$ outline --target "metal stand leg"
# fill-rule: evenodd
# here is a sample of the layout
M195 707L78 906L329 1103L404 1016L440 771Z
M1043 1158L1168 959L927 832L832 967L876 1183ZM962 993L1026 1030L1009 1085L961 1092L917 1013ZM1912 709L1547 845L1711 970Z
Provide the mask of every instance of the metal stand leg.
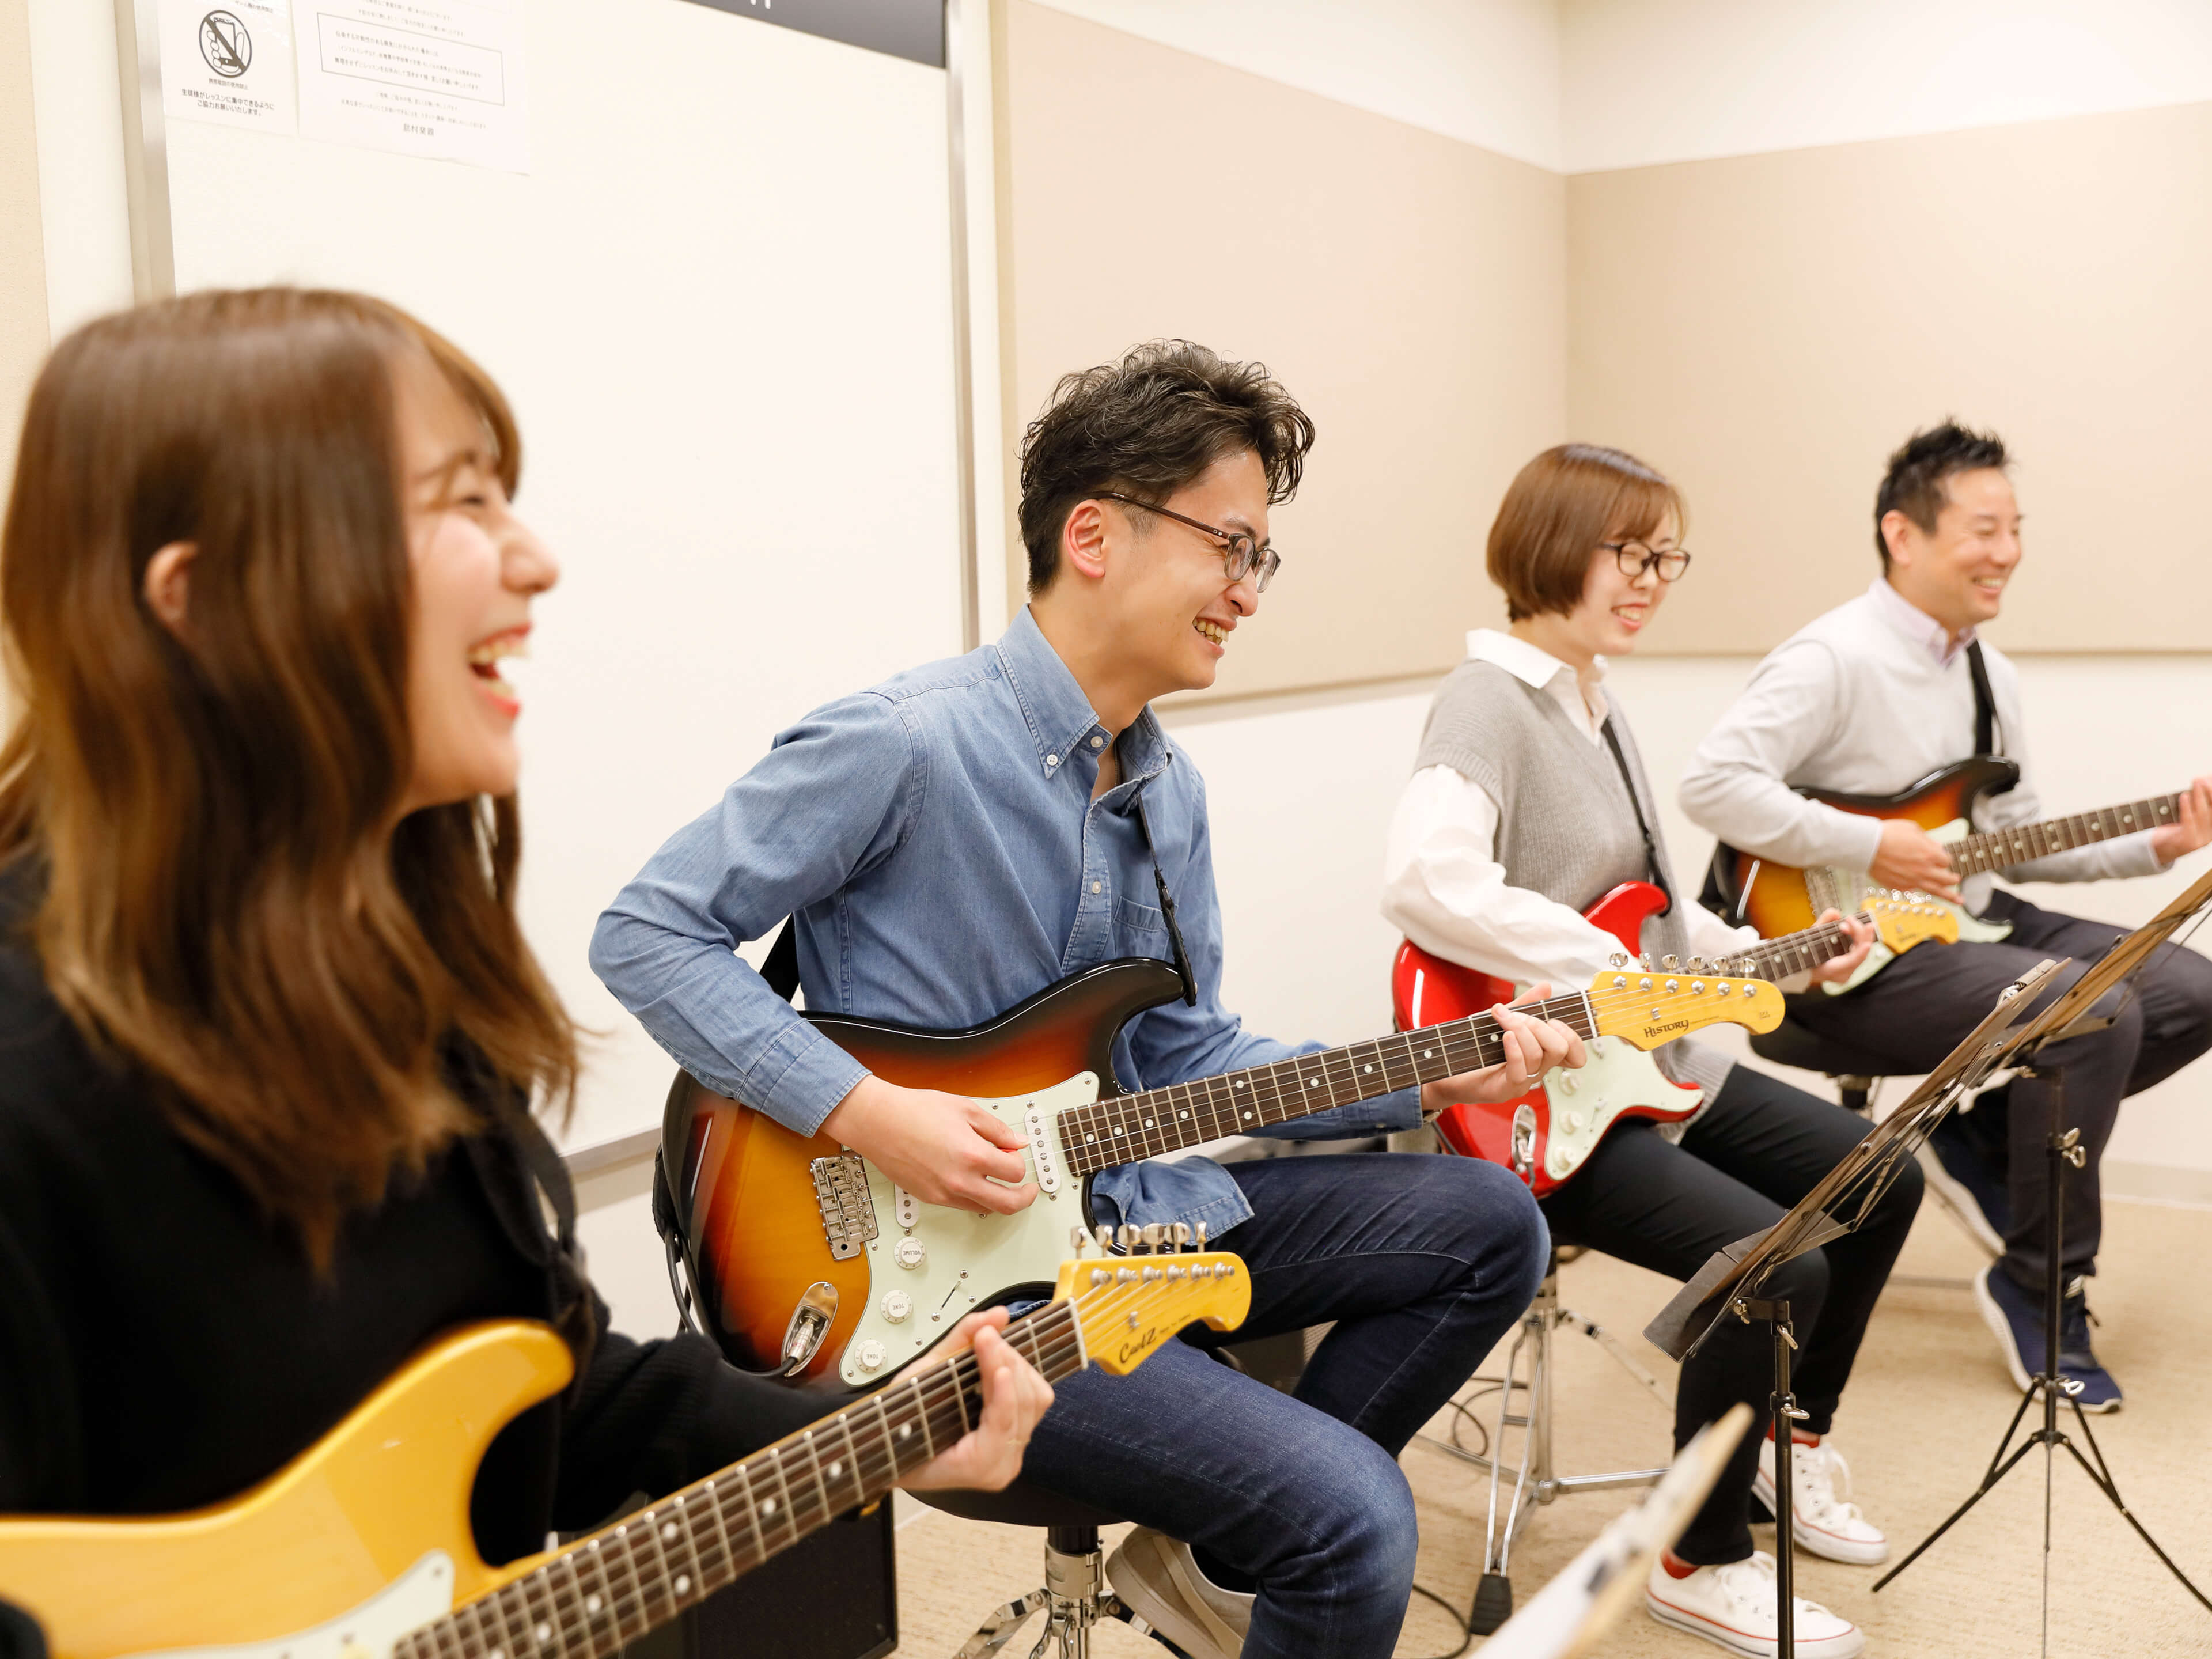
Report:
M1777 1659L1794 1659L1794 1487L1792 1470L1795 1425L1809 1416L1795 1401L1791 1376L1791 1356L1796 1350L1788 1300L1738 1297L1731 1310L1747 1322L1757 1318L1769 1322L1773 1335L1775 1385L1771 1401L1776 1498Z
M1559 1475L1553 1460L1552 1389L1554 1331L1562 1326L1575 1327L1605 1349L1666 1407L1672 1409L1659 1383L1632 1361L1601 1325L1559 1306L1556 1256L1510 1346L1489 1455L1480 1455L1425 1433L1421 1439L1488 1473L1489 1497L1483 1571L1477 1588L1469 1628L1476 1635L1492 1634L1510 1616L1514 1604L1509 1569L1511 1548L1534 1509L1567 1493L1655 1485L1667 1470L1656 1468L1585 1475ZM1508 1429L1521 1430L1520 1458L1510 1468L1510 1494L1503 1490L1509 1469L1505 1442ZM1522 1410L1515 1411L1516 1389L1522 1395Z
M2075 1397L2080 1385L2067 1382L2058 1371L2064 1273L2063 1251L2063 1168L2082 1169L2087 1157L2078 1130L2065 1127L2063 1103L2063 1067L2022 1067L2018 1075L2046 1078L2051 1083L2045 1152L2045 1197L2050 1231L2043 1299L2045 1352L2041 1368L2032 1378L1978 1486L1916 1547L1871 1586L1877 1592L1906 1569L1991 1491L2039 1444L2045 1452L2045 1492L2043 1571L2044 1646L2047 1651L2050 1559L2051 1547L2051 1482L2057 1449L2063 1448L2189 1594L2210 1613L2212 1603L2161 1547L2125 1504ZM2060 1401L2070 1406L2094 1462L2057 1425ZM2011 1444L2031 1407L2040 1402L2042 1425L2015 1448Z
M959 1651L957 1659L991 1659L1006 1647L1032 1615L1042 1610L1047 1618L1029 1659L1091 1659L1091 1632L1100 1623L1114 1620L1127 1624L1135 1633L1164 1642L1149 1625L1106 1588L1097 1530L1091 1527L1048 1528L1043 1587L994 1610Z

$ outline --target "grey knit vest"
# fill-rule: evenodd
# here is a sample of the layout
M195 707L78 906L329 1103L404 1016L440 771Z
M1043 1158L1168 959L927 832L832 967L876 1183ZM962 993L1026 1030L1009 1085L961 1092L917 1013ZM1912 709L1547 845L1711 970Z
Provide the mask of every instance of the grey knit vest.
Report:
M1430 711L1414 769L1447 765L1481 787L1500 808L1494 857L1510 884L1581 912L1622 882L1650 879L1643 838L1626 786L1609 746L1577 730L1554 697L1495 664L1471 659L1457 666L1441 685ZM1669 892L1677 896L1677 906L1644 922L1639 948L1654 957L1689 953L1679 907L1682 890L1671 869L1660 819L1635 740L1616 698L1608 718L1628 766ZM1680 1040L1656 1051L1661 1070L1674 1080L1704 1086L1709 1104L1734 1064L1728 1055Z

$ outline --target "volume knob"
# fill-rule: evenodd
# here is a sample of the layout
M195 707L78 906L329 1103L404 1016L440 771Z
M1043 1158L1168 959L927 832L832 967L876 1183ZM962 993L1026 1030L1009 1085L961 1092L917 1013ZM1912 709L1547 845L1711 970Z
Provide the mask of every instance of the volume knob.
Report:
M913 1310L913 1301L905 1292L893 1291L884 1296L881 1303L881 1312L887 1322L896 1324L902 1322L909 1317Z
M855 1357L861 1370L872 1371L880 1369L885 1362L888 1352L880 1341L870 1340L860 1345Z

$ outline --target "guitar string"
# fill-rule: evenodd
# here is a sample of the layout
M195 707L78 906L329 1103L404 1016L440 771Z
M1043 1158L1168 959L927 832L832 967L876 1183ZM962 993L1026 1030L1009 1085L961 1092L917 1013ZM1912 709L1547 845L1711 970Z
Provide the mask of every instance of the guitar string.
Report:
M781 1524L748 1516L754 1565L860 1502L877 1483L902 1472L889 1405L897 1389L857 1404L783 1446L773 1448L677 1493L608 1530L577 1544L540 1568L402 1639L404 1644L475 1656L519 1650L566 1653L577 1633L593 1642L605 1639L592 1622L608 1620L615 1644L625 1639L624 1620L637 1618L642 1631L657 1623L651 1603L657 1596L672 1613L712 1590L717 1569L701 1552L698 1518L686 1513L702 1499L723 1540L720 1583L741 1572L727 1530L727 1495L710 1492L720 1480L741 1480L750 1499L754 1465L792 1462L802 1455L815 1464L821 1503L810 1510L792 1502L788 1474L777 1469L786 1518ZM1152 1269L1154 1258L1123 1261L1113 1282L1083 1291L1019 1322L1010 1337L1048 1377L1063 1376L1081 1365L1085 1353L1077 1309L1101 1324L1148 1292L1145 1281L1122 1282L1120 1272ZM976 1390L980 1369L970 1351L900 1386L914 1394L908 1412L924 1419L926 1453L916 1464L934 1455L934 1421L955 1416L966 1431L966 1396ZM814 1437L836 1428L843 1430L855 1498L848 1504L831 1500ZM638 1544L647 1540L667 1567L666 1541L684 1540L697 1578L688 1595L672 1589L681 1574L648 1580L639 1574ZM853 1437L854 1416L871 1413L877 1449L863 1458ZM514 1639L509 1597L523 1602L526 1644ZM631 1587L617 1589L605 1564L618 1557ZM495 1613L505 1630L485 1644L485 1619ZM595 1570L600 1589L593 1592L582 1581L584 1564ZM460 1627L464 1619L477 1626L475 1641ZM539 1609L530 1608L531 1592L544 1591ZM571 1581L566 1596L556 1587L562 1572ZM769 1538L787 1530L790 1537L772 1545ZM1170 1266L1196 1259L1165 1256Z

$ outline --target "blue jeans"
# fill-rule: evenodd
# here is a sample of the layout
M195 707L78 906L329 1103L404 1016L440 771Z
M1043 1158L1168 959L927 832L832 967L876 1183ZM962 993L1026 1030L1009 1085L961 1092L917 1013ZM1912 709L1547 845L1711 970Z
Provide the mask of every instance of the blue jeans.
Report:
M1547 1227L1528 1192L1507 1170L1483 1162L1430 1154L1297 1157L1228 1166L1255 1212L1221 1242L1249 1265L1255 1294L1246 1324L1229 1334L1194 1327L1127 1377L1089 1370L1065 1380L1029 1447L1024 1479L1188 1540L1260 1581L1244 1659L1327 1654L1336 1659L1390 1655L1409 1601L1418 1536L1411 1494L1395 1458L1407 1440L1453 1395L1533 1298L1549 1253ZM1335 1326L1309 1363L1294 1396L1284 1395L1210 1358L1212 1346L1333 1321Z

